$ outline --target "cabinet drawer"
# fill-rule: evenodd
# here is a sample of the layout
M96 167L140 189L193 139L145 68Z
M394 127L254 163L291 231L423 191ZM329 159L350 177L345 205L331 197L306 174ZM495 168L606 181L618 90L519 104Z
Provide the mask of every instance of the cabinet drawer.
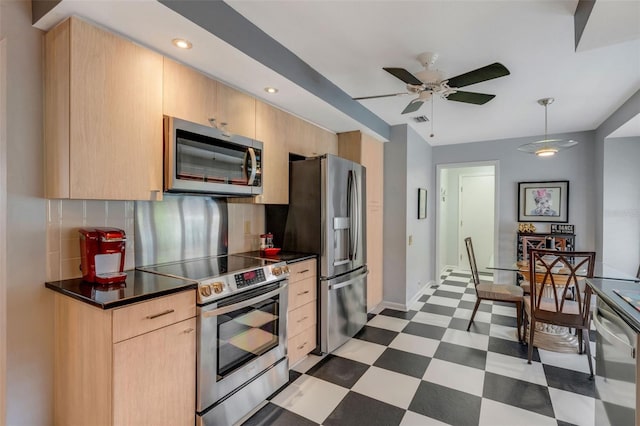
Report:
M312 277L316 276L316 259L311 259L309 260L303 261L291 264L288 265L290 271L289 280L291 282L296 282Z
M315 300L290 311L288 315L288 336L293 337L309 327L316 324L316 300Z
M313 277L302 281L289 284L288 301L289 305L288 310L291 311L316 299L316 281L315 277Z
M314 325L288 340L289 365L292 366L315 348L316 344L316 326Z
M195 290L191 290L159 298L114 310L113 315L113 341L117 342L187 319L196 316L195 295Z

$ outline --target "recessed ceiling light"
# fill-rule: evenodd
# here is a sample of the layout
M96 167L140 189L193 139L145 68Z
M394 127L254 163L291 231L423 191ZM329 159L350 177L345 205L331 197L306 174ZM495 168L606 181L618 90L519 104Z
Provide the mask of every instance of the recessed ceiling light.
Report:
M183 49L189 49L192 47L192 43L185 39L180 38L176 38L172 40L172 43L177 47Z
M278 89L273 87L265 87L264 89L267 93L272 94L274 94L278 92Z

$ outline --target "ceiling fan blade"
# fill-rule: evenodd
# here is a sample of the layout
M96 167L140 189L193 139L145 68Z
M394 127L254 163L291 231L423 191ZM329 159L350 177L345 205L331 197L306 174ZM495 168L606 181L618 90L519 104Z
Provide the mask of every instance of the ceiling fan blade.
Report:
M482 105L488 102L496 96L494 95L463 91L458 91L455 93L449 94L445 99L454 101L474 104L478 105Z
M361 100L370 99L387 97L391 97L405 95L410 94L407 92L402 92L398 93L388 94L382 95L378 95L361 97L351 98L354 100Z
M386 68L385 66L384 70L393 75L407 84L416 85L420 86L424 83L418 79L412 74L403 68Z
M454 88L462 87L493 79L505 76L510 74L507 68L498 62L492 64L448 79L448 86Z
M411 113L416 111L421 107L424 102L419 99L418 99L411 101L405 108L402 112L402 114L404 114Z

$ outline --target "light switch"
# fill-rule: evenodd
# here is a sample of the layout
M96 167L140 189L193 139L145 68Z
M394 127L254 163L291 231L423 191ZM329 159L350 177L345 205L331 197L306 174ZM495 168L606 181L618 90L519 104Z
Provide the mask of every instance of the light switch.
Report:
M245 220L244 223L244 234L247 235L251 233L251 221L247 220Z
M413 242L413 236L411 235L409 235L408 240L408 245L411 246Z

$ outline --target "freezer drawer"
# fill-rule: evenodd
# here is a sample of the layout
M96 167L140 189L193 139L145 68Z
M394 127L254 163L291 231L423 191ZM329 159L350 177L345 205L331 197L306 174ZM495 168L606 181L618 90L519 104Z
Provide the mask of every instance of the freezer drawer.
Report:
M596 330L596 388L600 398L596 401L595 414L595 425L636 425L636 352L638 336L628 325L601 300L597 301L597 309L594 313L593 320Z
M329 280L320 279L320 348L323 353L331 353L361 330L367 321L366 302L366 292L368 271L366 266L358 270Z

